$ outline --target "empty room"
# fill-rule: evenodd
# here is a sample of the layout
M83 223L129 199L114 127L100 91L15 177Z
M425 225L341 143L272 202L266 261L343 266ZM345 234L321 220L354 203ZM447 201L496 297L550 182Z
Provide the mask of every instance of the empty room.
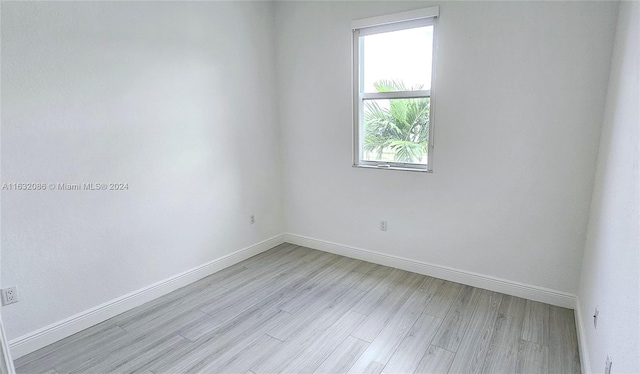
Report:
M640 373L640 1L4 1L0 3L0 166L1 202L0 295L0 373L241 373L523 373Z

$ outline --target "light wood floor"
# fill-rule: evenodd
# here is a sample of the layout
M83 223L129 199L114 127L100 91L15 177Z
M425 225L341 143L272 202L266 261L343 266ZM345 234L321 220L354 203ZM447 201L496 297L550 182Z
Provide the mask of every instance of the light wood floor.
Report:
M21 358L15 361L18 373L124 372L157 373L199 372L206 373L494 373L581 373L573 312L565 309L288 244L284 244L190 285Z

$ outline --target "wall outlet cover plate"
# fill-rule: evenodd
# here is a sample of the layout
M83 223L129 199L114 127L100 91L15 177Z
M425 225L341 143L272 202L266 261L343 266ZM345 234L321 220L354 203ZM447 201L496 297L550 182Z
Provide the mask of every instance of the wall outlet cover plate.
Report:
M3 305L7 305L15 303L19 301L19 295L17 290L17 286L11 286L13 287L8 287L1 290L2 304Z

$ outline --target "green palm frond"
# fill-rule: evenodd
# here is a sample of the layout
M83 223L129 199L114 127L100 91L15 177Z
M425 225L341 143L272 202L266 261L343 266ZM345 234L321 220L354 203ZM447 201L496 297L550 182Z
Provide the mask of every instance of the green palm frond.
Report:
M392 153L394 161L410 163L420 162L428 153L429 132L430 98L416 98L414 99L397 99L389 100L388 106L381 105L378 100L365 100L364 117L364 150L377 155L379 160L384 153ZM406 86L402 81L394 80L381 80L374 83L374 87L379 92L406 91ZM411 90L420 89L423 87L411 87Z

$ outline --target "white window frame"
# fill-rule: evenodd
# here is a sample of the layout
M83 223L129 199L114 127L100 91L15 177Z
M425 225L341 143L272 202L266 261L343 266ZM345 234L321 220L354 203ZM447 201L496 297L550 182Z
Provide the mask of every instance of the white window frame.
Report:
M353 90L353 166L357 167L429 172L433 172L434 106L434 90L435 82L437 18L439 14L439 6L428 8L352 21L353 40L352 38ZM362 48L360 41L361 36L390 32L419 27L433 26L431 86L430 90L424 90L364 93ZM397 99L399 98L430 98L429 138L427 164L374 161L363 160L362 154L363 128L363 109L365 100L378 99Z

